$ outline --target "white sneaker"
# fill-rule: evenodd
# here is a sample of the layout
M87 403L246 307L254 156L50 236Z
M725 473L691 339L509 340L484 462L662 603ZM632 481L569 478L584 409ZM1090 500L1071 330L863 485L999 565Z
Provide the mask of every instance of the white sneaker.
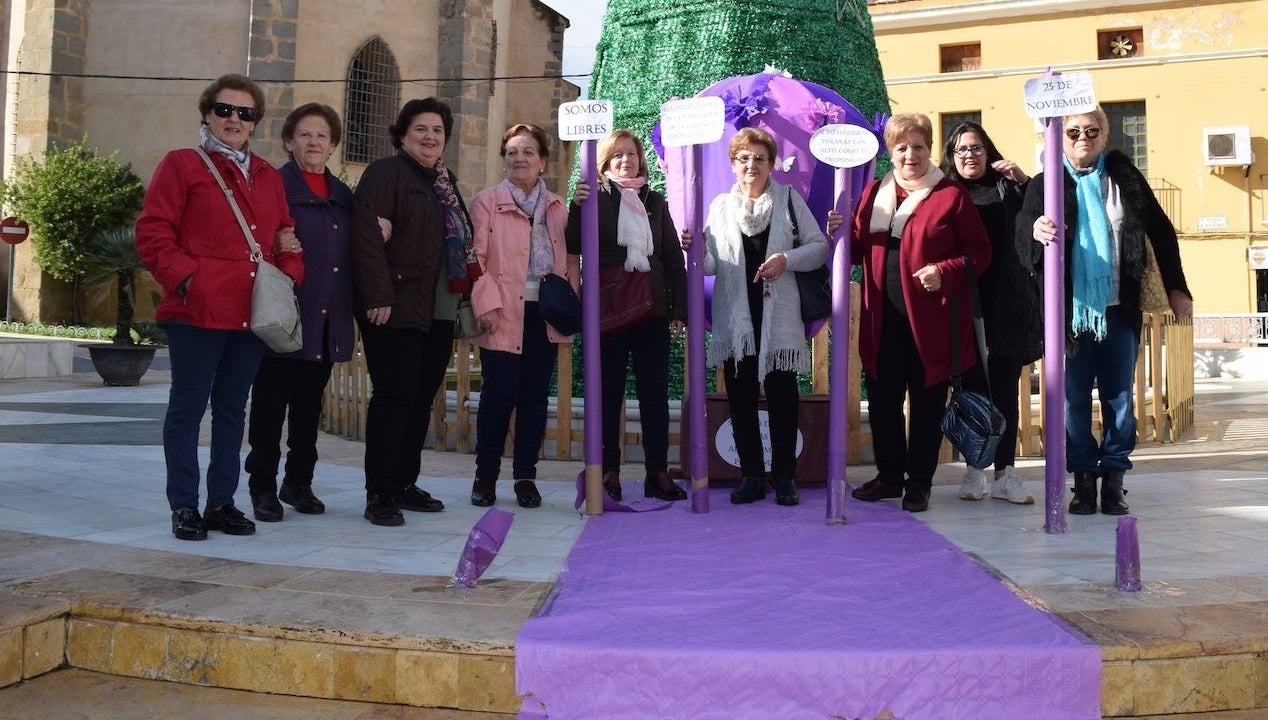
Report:
M980 500L986 497L988 493L988 478L985 470L968 466L960 487L959 498L966 500Z
M1035 498L1026 487L1024 483L1017 475L1014 466L1006 466L1000 474L992 481L990 494L992 498L1003 499L1015 504L1034 504Z

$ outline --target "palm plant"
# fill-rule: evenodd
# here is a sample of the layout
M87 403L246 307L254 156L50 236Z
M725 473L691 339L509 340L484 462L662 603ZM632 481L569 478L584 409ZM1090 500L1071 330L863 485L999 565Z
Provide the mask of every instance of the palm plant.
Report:
M137 272L145 268L135 246L135 237L131 226L123 226L103 231L96 235L85 251L85 256L92 269L85 281L90 285L114 279L117 284L116 329L113 344L129 346L137 344L140 338L134 327L134 315Z

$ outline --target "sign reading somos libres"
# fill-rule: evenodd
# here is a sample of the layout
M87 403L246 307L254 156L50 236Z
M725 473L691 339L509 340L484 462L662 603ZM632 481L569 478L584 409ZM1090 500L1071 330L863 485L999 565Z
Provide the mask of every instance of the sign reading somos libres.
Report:
M1091 74L1087 73L1069 73L1058 75L1046 76L1027 80L1024 87L1024 97L1026 113L1033 118L1057 117L1090 113L1096 109L1097 105Z
M613 131L614 119L614 107L611 100L582 100L561 104L559 108L558 115L559 136L562 140L569 141L599 140L606 137Z

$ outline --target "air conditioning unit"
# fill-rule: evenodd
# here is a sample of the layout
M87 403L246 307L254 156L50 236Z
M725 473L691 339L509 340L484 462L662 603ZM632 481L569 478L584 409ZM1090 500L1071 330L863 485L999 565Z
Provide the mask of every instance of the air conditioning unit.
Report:
M1253 164L1253 155L1251 151L1250 130L1248 124L1238 126L1208 127L1203 129L1203 158L1206 166L1244 166Z

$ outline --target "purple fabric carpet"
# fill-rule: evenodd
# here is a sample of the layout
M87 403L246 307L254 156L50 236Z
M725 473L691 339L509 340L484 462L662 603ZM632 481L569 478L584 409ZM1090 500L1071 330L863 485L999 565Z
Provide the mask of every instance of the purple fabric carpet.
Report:
M664 718L727 719L873 718L886 711L903 720L1075 720L1099 717L1100 650L1057 618L1026 603L944 538L890 503L849 503L845 526L824 525L824 491L804 491L799 507L778 507L772 497L750 506L731 506L723 490L714 490L709 515L692 515L686 502L657 513L607 515L590 519L566 562L553 597L523 627L516 646L517 691L528 696L521 717L572 720Z

